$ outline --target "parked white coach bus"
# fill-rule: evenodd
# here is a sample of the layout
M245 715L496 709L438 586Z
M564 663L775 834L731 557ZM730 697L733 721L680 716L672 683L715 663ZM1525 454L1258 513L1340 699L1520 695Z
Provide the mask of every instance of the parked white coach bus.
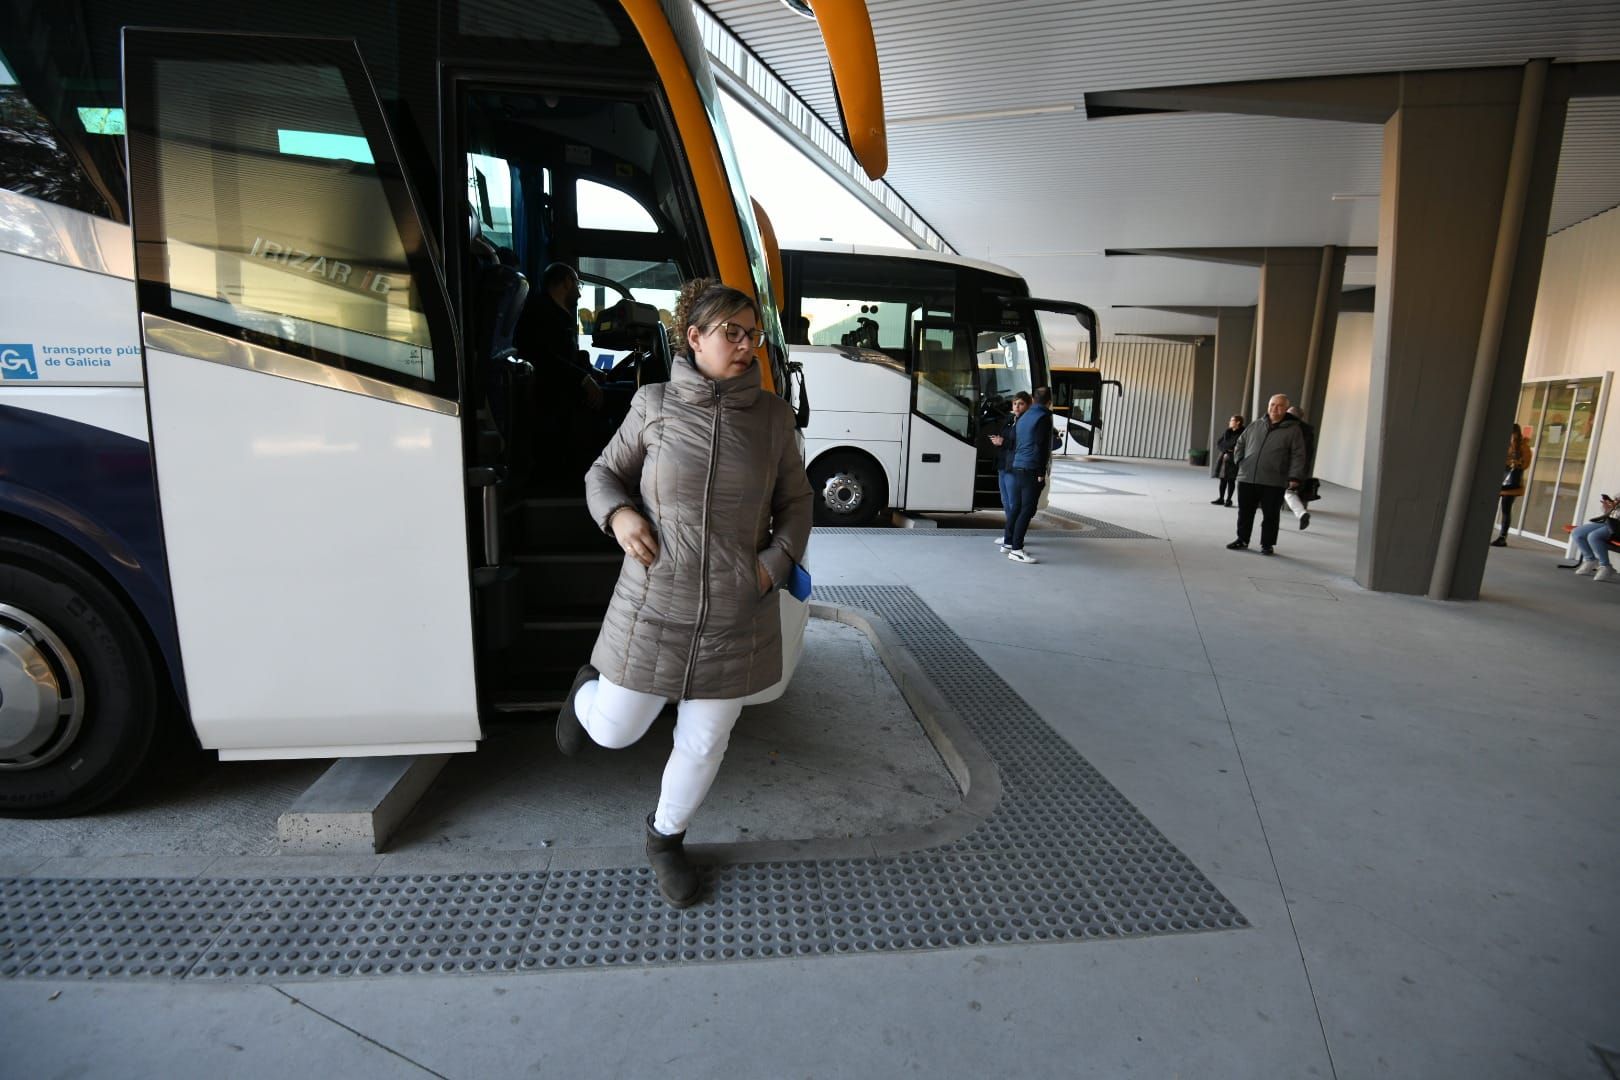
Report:
M792 360L802 366L812 408L805 434L808 471L816 496L816 522L825 525L864 525L888 509L911 511L965 511L1000 507L991 434L999 430L1015 393L1049 384L1047 352L1039 317L1078 319L1084 335L1082 346L1095 360L1098 334L1096 314L1083 304L1030 298L1027 284L1016 272L990 263L924 251L794 242L782 247L786 287L784 318Z
M0 17L0 814L81 813L118 794L161 746L215 748L223 760L461 752L475 748L488 713L553 708L589 651L623 560L585 513L580 479L593 448L547 430L515 329L547 263L570 263L596 292L591 344L614 358L597 427L609 431L638 385L668 377L669 345L656 308L685 278L711 274L755 293L765 314L764 384L786 395L788 364L764 245L689 5L652 0L434 0L413 4L295 0L244 7L207 0L9 0ZM865 9L846 1L827 35L837 72L856 152L874 177L883 171L881 100ZM785 670L798 659L807 606L783 597Z

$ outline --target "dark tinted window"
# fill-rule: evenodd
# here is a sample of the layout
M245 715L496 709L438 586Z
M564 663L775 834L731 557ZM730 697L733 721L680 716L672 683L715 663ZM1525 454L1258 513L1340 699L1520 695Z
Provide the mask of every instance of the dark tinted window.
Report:
M102 216L110 216L108 205L69 151L53 126L10 80L7 70L0 64L0 188Z
M453 365L436 362L429 303L437 283L419 251L420 233L368 84L358 76L358 55L346 44L143 34L130 50L131 115L152 118L150 127L131 130L132 160L141 210L135 218L144 307L390 381L454 396Z

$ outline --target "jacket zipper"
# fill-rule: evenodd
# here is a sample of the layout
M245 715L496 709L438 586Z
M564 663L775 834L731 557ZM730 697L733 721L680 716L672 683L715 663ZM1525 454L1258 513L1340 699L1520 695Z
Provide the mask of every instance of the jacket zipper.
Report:
M713 486L717 469L717 457L721 412L721 391L716 385L713 389L714 418L712 422L708 469L703 502L701 543L702 549L699 607L682 688L682 699L688 698L698 656L700 640L706 620L709 597L710 513Z

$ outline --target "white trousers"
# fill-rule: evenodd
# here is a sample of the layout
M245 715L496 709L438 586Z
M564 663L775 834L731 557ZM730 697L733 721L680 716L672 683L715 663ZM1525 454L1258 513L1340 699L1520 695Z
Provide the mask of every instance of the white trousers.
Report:
M1297 518L1302 516L1306 511L1306 505L1297 491L1290 489L1285 491L1284 500L1289 509Z
M653 822L655 830L667 836L682 833L706 796L716 776L743 703L740 699L688 699L679 703L672 751L663 773L660 796ZM621 687L603 677L582 684L574 699L575 712L591 740L608 749L620 749L635 743L643 736L668 702L666 698Z

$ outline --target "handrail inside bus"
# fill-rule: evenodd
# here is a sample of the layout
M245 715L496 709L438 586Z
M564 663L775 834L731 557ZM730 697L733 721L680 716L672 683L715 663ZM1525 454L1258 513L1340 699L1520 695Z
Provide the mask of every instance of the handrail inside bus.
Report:
M874 181L882 178L888 167L888 153L881 76L870 17L865 0L810 0L806 5L812 10L823 38L832 71L835 92L848 143L864 172Z

